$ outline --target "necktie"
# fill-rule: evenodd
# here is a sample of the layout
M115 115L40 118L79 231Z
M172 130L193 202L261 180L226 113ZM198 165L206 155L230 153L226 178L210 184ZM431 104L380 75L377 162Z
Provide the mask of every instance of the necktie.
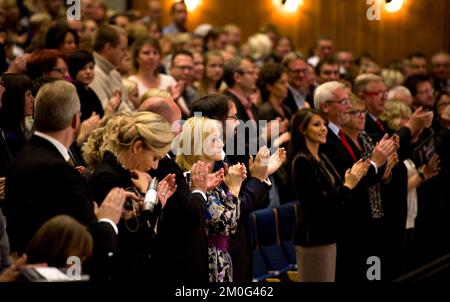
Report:
M75 162L77 162L73 159L75 158L73 154L70 149L68 149L69 157L68 163L73 166L75 167L76 166Z
M376 121L376 122L378 126L383 132L384 134L385 132L385 131L384 127L382 123L378 118Z
M355 162L357 161L357 159L354 152L349 143L343 131L341 130L339 130L339 135L341 139L341 141L344 146Z

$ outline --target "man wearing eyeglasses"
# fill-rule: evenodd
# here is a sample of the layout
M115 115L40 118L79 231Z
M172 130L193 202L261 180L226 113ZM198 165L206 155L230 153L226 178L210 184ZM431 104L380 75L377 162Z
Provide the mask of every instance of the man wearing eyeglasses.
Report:
M443 51L437 53L433 56L431 60L432 64L432 74L434 83L434 87L436 91L445 90L450 91L450 53Z
M427 110L432 110L434 103L434 89L431 80L428 76L422 75L414 75L407 78L404 83L405 87L409 89L413 97L412 108L416 109L420 106Z
M175 78L176 81L181 92L181 96L175 101L180 108L183 118L188 118L191 114L192 104L195 100L199 98L199 94L192 86L193 78L194 60L193 56L191 52L186 50L181 50L173 54L170 69L170 75Z
M245 122L249 120L253 120L258 121L258 115L257 117L258 110L251 100L251 98L255 91L256 87L257 73L251 60L240 58L230 60L225 66L223 78L228 87L225 93L226 94L232 97L236 104L238 116Z
M292 52L283 57L282 64L287 71L288 76L289 80L288 95L283 103L290 108L293 113L301 109L310 108L310 104L306 101L307 91L305 91L306 86L305 83L307 76L308 69L307 68L307 64L302 54L298 52Z
M337 260L336 281L347 281L364 280L365 276L364 266L367 258L363 259L366 254L366 249L370 246L365 238L370 234L367 227L372 217L366 214L371 212L367 210L371 204L369 199L368 184L372 185L378 181L377 175L382 175L381 168L386 160L395 150L395 143L386 141L374 149L369 160L371 165L367 174L353 191L352 195L354 202L347 203L339 214L342 222L339 235ZM316 88L314 96L314 107L322 112L328 120L328 129L326 143L320 146L319 151L325 154L331 161L339 175L344 179L346 172L356 162L362 158L362 153L353 142L342 130L342 125L346 124L350 119L349 113L352 107L349 97L350 89L342 83L337 81L329 81ZM371 250L377 256L381 255L375 251ZM355 238L360 238L356 242Z
M374 141L374 142L378 142L386 133L390 135L394 134L393 130L389 128L387 124L380 120L379 116L384 113L385 107L385 102L387 99L387 93L385 84L380 76L372 74L360 74L355 80L355 92L364 102L368 112L366 120L365 130ZM395 132L400 138L399 158L404 159L408 157L412 138L416 136L425 128L430 126L433 118L432 112L426 112L423 108L419 108L414 113L404 127Z

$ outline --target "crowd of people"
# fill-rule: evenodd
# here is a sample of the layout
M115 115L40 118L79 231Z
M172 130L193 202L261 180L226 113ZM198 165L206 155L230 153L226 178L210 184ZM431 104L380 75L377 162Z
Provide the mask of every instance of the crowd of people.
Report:
M102 0L82 0L81 20L67 20L64 1L45 0L27 1L0 1L0 281L22 281L21 268L48 265L67 270L69 257L77 256L92 280L137 280L165 282L250 282L252 278L252 249L248 219L252 211L298 200L301 213L293 235L297 258L299 281L367 281L367 259L374 256L380 258L382 279L389 282L450 251L450 203L448 190L450 142L450 54L442 50L429 58L413 49L408 56L380 66L369 51L357 57L347 49L335 50L331 37L319 36L309 54L299 52L289 36L282 35L275 25L266 25L242 44L239 24L220 26L204 24L188 32L186 6L182 0L171 5L172 23L163 28L161 2L149 0L146 16L134 11L112 12Z

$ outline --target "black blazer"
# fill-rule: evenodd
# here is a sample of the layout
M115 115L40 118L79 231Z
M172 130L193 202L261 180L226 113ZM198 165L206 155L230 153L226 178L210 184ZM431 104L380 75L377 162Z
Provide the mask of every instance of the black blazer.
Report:
M112 276L114 280L150 280L151 275L150 264L150 259L154 243L154 236L153 229L155 221L155 216L158 209L155 209L155 215L142 215L137 219L131 219L127 221L121 219L118 226L119 230L117 251L113 258L113 265ZM119 187L126 189L134 187L131 180L131 173L123 168L118 162L116 157L107 150L104 154L102 162L98 165L94 172L89 178L89 186L94 200L100 203L112 188ZM147 222L147 218L150 223L150 228Z
M342 179L344 179L346 170L352 167L355 161L338 136L332 132L330 128L328 128L327 139L326 143L320 146L319 151L325 154L330 160L336 169ZM372 185L380 181L380 176L382 176L385 166L378 167L378 174L375 173L375 168L371 165L367 174L361 181L358 185L358 188L367 186L368 185ZM358 149L350 138L347 135L346 137L350 147L355 155L356 159L359 160L362 156L362 152Z
M104 265L108 265L108 253L114 252L117 244L117 237L113 228L109 223L103 222L99 223L94 213L85 178L70 165L64 159L57 149L49 141L34 135L12 162L6 180L6 193L5 212L8 224L8 230L12 251L23 252L34 234L42 224L52 217L62 214L69 215L88 226L94 240L94 253L95 273L102 273L102 278L106 272Z
M0 177L5 177L10 164L11 164L13 158L6 141L2 130L0 128Z
M87 119L91 116L94 111L102 118L104 114L104 110L100 100L94 91L89 87L85 87L80 83L78 81L74 81L73 85L74 84L77 90L78 95L80 100L81 110L81 122Z
M403 127L396 131L392 130L387 124L380 120L383 126L384 130L381 129L374 120L368 113L367 113L365 126L365 130L375 143L379 141L384 135L386 133L391 136L395 133L399 136L400 140L400 147L398 151L399 159L403 160L410 157L411 151L411 131L407 127Z
M152 258L152 266L153 276L160 282L185 283L208 282L208 260L206 234L204 227L205 217L206 202L200 193L191 193L188 187L181 169L172 158L166 157L159 161L158 169L150 171L150 174L161 181L167 174L176 174L176 179L177 189L173 196L168 200L159 217L158 228L155 246Z
M349 152L342 143L340 138L328 127L327 139L326 143L321 145L319 149L320 152L325 154L333 164L342 179L345 175L345 171L352 166L355 162ZM357 154L356 148L349 137L346 138L355 155Z
M337 239L337 230L340 223L340 216L341 208L351 197L349 188L342 185L342 181L334 167L326 155L320 154L323 164L335 180L334 185L330 180L322 165L314 159L308 150L304 150L297 153L292 162L293 176L292 180L301 208L302 216L294 231L294 245L311 246L336 243Z
M239 193L240 205L240 218L235 233L230 237L229 248L229 252L232 259L233 267L233 282L251 282L253 270L252 261L252 252L250 238L250 231L248 223L249 214L254 211L268 206L269 200L267 197L270 187L265 183L254 177L249 177L242 185Z

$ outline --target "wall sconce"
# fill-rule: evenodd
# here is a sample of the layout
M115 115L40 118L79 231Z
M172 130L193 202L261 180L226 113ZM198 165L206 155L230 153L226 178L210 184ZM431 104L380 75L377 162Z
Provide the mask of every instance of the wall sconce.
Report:
M202 1L203 0L185 0L182 2L184 2L188 11L188 12L192 12L196 10L200 5Z
M391 13L398 12L402 7L404 3L404 0L386 0L385 9L387 12Z
M283 10L290 13L296 12L301 5L303 4L303 0L272 0L273 4Z

